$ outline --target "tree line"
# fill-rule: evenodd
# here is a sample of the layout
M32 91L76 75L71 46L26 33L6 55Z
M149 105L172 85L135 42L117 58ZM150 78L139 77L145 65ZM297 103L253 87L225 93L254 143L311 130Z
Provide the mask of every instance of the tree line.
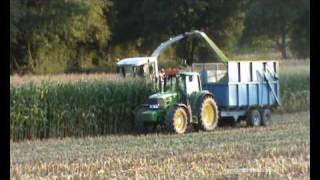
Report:
M208 34L222 50L229 54L235 53L242 49L249 49L253 51L267 47L281 52L283 58L295 57L302 58L310 57L310 0L182 0L178 1L174 0L54 0L10 0L10 73L34 73L38 74L83 71L93 69L111 72L115 70L115 63L117 59L133 56L147 56L162 42L175 35L192 30L201 30Z

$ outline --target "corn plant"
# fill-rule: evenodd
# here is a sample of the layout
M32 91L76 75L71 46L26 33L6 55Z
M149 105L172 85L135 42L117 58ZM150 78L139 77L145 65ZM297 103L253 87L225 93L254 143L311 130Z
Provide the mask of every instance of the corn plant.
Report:
M10 87L10 118L11 138L14 140L29 138L40 138L57 137L76 136L101 135L113 133L123 133L131 131L133 122L133 109L140 104L146 101L149 94L152 94L152 85L141 80L130 80L114 81L92 80L88 81L82 80L65 83L44 81L40 83L27 83Z

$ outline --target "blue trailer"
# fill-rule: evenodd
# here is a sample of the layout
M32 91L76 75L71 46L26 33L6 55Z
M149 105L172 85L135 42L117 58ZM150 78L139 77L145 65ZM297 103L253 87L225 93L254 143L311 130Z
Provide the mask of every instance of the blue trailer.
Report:
M280 101L279 80L278 76L279 68L279 61L230 61L226 63L199 63L193 65L193 70L198 71L200 74L203 89L207 90L213 94L218 105L220 121L228 119L238 123L241 120L246 120L248 124L253 126L260 125L266 125L270 122L271 114L271 109L280 105Z

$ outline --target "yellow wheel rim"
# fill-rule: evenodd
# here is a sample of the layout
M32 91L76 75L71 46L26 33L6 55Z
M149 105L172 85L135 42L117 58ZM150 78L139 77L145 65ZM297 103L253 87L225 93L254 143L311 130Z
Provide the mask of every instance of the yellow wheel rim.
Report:
M185 129L187 121L186 122L186 117L184 113L180 111L177 111L175 115L174 122L174 126L177 132L179 133L183 133Z
M215 118L215 113L213 105L211 103L207 103L207 105L206 103L203 109L203 113L202 116L205 124L210 126L214 123L216 119Z

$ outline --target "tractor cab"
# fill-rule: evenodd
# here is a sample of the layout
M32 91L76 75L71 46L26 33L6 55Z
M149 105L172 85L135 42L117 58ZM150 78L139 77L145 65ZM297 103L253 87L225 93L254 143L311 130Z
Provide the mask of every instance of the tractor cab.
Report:
M164 92L169 91L178 91L178 92L183 94L190 95L194 92L197 92L202 90L201 85L200 77L199 73L195 72L183 72L178 75L170 75L165 79L164 84Z
M180 74L180 81L184 83L181 83L178 85L183 86L179 89L183 90L184 93L188 95L190 95L194 92L197 92L202 90L201 87L201 83L199 73L195 72L184 72Z
M141 77L143 78L152 79L156 71L157 66L154 58L150 57L137 57L133 58L128 58L121 60L117 63L117 70L119 74L123 77Z
M175 103L186 103L186 100L192 93L201 91L202 90L201 85L199 74L195 72L184 72L174 76L168 76L164 81L164 87L161 92L149 96L149 108L152 109L165 109L169 107L171 105Z

